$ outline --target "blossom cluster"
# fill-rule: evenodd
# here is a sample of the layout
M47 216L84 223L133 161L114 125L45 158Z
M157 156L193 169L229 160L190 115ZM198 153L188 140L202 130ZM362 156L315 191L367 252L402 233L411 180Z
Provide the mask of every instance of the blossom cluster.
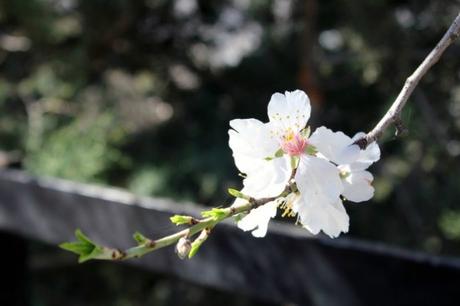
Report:
M310 136L310 128L307 124L311 111L309 98L303 91L297 90L292 92L278 93L273 94L268 105L269 122L265 123L255 119L235 119L230 122L229 145L232 150L235 163L239 171L244 174L242 194L255 198L267 198L276 197L276 199L252 210L238 221L238 226L245 231L251 231L255 237L262 237L266 235L268 224L271 218L275 217L280 208L283 216L295 216L300 224L314 235L321 231L333 238L339 236L341 232L347 232L349 227L349 218L342 201L361 202L371 199L374 193L372 185L373 177L366 169L380 158L380 150L375 141L362 151L354 142L362 137L365 133L358 133L354 137L350 137L341 132L335 132L325 127L319 127ZM239 197L236 202L246 201ZM286 186L289 186L289 191L286 195Z

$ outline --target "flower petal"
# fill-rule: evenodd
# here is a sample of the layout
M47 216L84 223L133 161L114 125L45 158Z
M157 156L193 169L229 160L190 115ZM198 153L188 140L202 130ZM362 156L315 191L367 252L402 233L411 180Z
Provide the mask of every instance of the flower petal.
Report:
M353 145L353 140L342 132L335 132L323 126L315 130L309 139L309 142L316 147L320 154L337 164L347 164L355 161L359 158L361 150L358 145Z
M286 91L284 95L280 93L273 94L268 106L268 115L270 122L270 124L273 129L274 136L278 137L282 137L289 131L296 133L305 128L311 113L311 108L309 99L305 92L300 90L296 90L292 92Z
M229 130L229 145L233 152L233 156L237 167L241 172L247 174L258 171L266 162L264 158L271 156L278 150L279 144L274 139L269 136L269 127L265 124L255 119L236 119L229 122L232 129Z
M359 158L356 160L359 162L365 163L369 166L373 163L379 160L381 155L379 146L378 145L375 141L373 142L367 146L365 150L361 150ZM366 134L362 132L360 132L355 135L352 139L353 142L365 136Z
M349 226L349 217L340 199L332 202L325 197L319 197L314 201L308 201L304 198L299 201L296 208L298 211L299 217L301 224L313 234L315 235L322 231L330 237L335 238L339 236L341 232L345 233L348 232Z
M279 195L285 188L291 175L291 168L289 159L286 155L279 158L275 158L269 161L263 160L263 163L258 167L258 171L251 172L244 180L243 183L247 191L247 195L257 198L266 197L271 197Z
M342 182L341 181L338 168L326 160L314 156L302 155L300 160L295 177L298 189L307 202L314 201L318 198L324 197L328 199L332 202L335 202L339 197L343 190Z
M343 195L347 200L354 202L361 202L370 200L374 194L374 189L372 185L373 177L371 173L367 171L352 171L343 181L344 188Z
M249 214L242 218L237 224L239 228L245 231L252 231L252 235L255 237L265 237L270 219L276 216L277 208L277 204L274 200L250 211Z

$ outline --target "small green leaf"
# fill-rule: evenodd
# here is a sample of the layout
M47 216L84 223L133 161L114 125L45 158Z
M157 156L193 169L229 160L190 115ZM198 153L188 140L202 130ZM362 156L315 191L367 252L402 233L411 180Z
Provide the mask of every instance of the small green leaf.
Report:
M80 228L75 231L75 234L77 241L73 242L66 242L59 245L59 247L63 249L74 253L79 255L79 263L82 263L88 260L96 258L103 253L103 247L99 246L92 241L85 235L81 232Z
M78 260L79 263L83 263L87 261L92 259L96 259L99 255L103 254L103 248L95 245L91 253L87 254L81 254Z
M212 218L215 220L219 220L225 218L227 215L228 214L226 210L221 208L212 208L211 210L205 211L202 212L201 215L206 218Z
M189 259L193 257L197 253L201 246L206 240L208 237L210 233L210 229L203 229L198 238L193 241L188 257Z
M171 217L170 218L171 222L176 225L191 224L193 219L191 216L181 215L175 215Z
M74 253L78 255L83 254L90 253L94 247L83 244L80 242L64 242L59 245L59 247L63 249Z
M76 238L80 241L89 243L90 244L95 244L79 229L78 228L75 232L75 234Z
M133 235L134 240L140 245L144 244L150 241L151 240L147 238L139 232L135 232Z
M235 189L231 188L228 188L228 193L232 196L237 198L241 198L247 200L251 199L250 198L249 196L245 195L239 191Z

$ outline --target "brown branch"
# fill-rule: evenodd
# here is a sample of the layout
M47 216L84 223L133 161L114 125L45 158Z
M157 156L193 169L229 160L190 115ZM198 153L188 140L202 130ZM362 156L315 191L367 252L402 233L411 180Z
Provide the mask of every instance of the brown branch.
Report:
M386 129L392 124L394 124L397 130L396 135L401 134L405 130L401 120L401 113L408 99L418 84L421 79L435 63L437 63L444 52L460 35L460 15L459 13L445 34L435 47L413 73L407 79L401 91L387 112L372 130L364 137L354 142L359 145L364 150L368 144L378 140Z

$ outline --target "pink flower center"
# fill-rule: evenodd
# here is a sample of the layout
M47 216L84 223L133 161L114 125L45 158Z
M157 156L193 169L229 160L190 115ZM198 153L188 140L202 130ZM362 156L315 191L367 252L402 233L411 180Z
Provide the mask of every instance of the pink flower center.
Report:
M281 145L281 149L287 154L291 156L297 156L303 154L308 144L306 139L299 133L294 134L293 132L289 132L282 138Z

